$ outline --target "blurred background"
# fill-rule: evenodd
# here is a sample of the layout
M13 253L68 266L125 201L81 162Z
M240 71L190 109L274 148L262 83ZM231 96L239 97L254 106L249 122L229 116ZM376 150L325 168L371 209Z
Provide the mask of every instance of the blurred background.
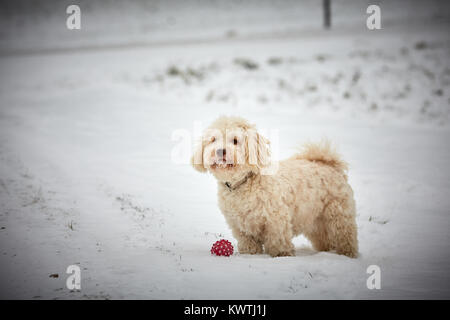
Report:
M334 299L449 298L450 182L448 141L450 137L450 3L446 1L330 1L330 27L324 28L324 1L261 1L241 0L219 1L1 1L0 9L0 298L40 299ZM211 256L209 250L214 241L225 238L235 242L217 206L215 179L198 173L189 166L190 146L203 128L220 115L244 116L264 132L278 131L278 158L288 157L304 142L330 137L350 166L349 177L357 202L360 257L354 260L331 253L315 252L304 237L295 238L296 256L273 259L266 255L251 256L235 254L227 260ZM67 266L76 264L81 267L81 291L66 288ZM366 25L368 5L379 5L381 12L381 30L369 30ZM369 290L366 285L368 266L375 264L381 268L381 290ZM67 29L67 6L77 4L81 11L81 30ZM186 132L187 146L180 154L182 164L171 161L181 142L175 132Z
M184 42L207 41L231 38L263 37L287 35L307 35L323 28L323 8L326 1L318 0L297 1L293 0L232 0L228 1L212 0L199 0L179 1L175 0L157 1L131 0L126 2L115 0L89 1L52 1L21 0L17 1L4 1L2 5L0 26L3 51L9 51L29 49L74 48L82 46L97 47L108 45L123 45L164 44L180 41ZM423 1L413 0L385 1L331 0L333 29L344 30L348 32L361 30L365 25L367 17L366 10L370 4L382 6L382 20L384 28L402 25L417 29L434 22L444 22L448 17L449 5L444 1ZM83 15L82 28L79 32L68 33L64 27L67 16L62 14L71 3L80 6Z

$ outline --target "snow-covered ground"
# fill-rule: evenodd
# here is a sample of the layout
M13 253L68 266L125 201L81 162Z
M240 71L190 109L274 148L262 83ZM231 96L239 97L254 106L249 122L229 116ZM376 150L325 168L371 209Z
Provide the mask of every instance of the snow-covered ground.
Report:
M151 23L141 1L133 1L129 8L112 1L103 7L87 6L80 31L65 30L65 6L59 5L61 17L49 6L35 8L10 4L8 19L1 19L0 61L0 298L60 299L307 299L450 298L449 252L450 228L450 70L449 5L444 2L381 2L383 30L369 31L365 26L367 3L333 1L334 27L329 31L321 30L320 1L282 3L237 1L230 10L221 1L166 2L152 2L148 9L158 17ZM280 158L291 155L302 142L331 137L350 166L349 176L357 202L360 249L359 259L313 251L304 237L295 238L296 256L279 258L235 254L228 258L211 256L209 249L215 241L223 237L236 243L217 206L215 179L198 173L187 164L174 163L172 155L179 143L172 134L185 130L194 137L199 122L203 127L221 114L244 116L264 130L278 130ZM81 291L66 289L66 268L75 263L81 267ZM381 267L381 290L367 290L367 269L371 264ZM31 24L32 9L40 11Z

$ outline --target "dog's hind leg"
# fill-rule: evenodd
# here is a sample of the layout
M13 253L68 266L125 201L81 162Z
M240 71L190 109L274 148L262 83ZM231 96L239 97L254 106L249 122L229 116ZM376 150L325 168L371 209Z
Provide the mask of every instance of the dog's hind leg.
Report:
M307 232L305 231L304 235L309 239L314 249L318 251L330 251L332 248L328 235L328 233L323 217L318 217L314 222L314 226L311 231Z
M331 250L335 250L339 254L345 255L354 258L356 258L358 254L357 228L355 218L355 208L354 201L347 199L343 201L333 200L326 206L322 216L323 220L323 226L327 233L328 243L324 246Z

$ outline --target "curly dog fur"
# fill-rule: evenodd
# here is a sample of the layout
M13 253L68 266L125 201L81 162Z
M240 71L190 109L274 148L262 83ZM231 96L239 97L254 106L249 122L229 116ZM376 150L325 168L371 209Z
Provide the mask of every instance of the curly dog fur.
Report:
M191 161L194 168L201 172L211 172L218 181L219 206L238 243L239 253L256 254L264 252L272 256L291 256L295 254L292 238L301 234L305 235L311 242L314 248L319 251L331 251L351 257L357 257L358 253L357 228L355 220L355 205L352 189L347 181L347 166L327 142L305 145L302 151L279 163L275 173L267 173L267 169L273 164L270 160L270 142L256 131L255 126L238 117L220 117L203 134L201 143L197 146Z

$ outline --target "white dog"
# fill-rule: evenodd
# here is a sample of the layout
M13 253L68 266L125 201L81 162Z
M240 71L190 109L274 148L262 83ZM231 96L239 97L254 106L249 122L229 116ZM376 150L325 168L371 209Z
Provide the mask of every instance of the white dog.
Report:
M240 253L256 254L264 251L272 256L287 256L294 255L293 237L303 233L309 240L317 251L333 251L352 257L358 257L357 229L355 218L355 206L352 190L348 183L346 174L347 166L331 148L329 143L305 146L305 150L280 163L276 173L264 175L262 171L271 165L270 156L269 141L256 132L255 127L242 118L234 117L220 117L205 132L192 158L192 164L199 172L211 172L218 181L219 206L238 242L238 249Z

